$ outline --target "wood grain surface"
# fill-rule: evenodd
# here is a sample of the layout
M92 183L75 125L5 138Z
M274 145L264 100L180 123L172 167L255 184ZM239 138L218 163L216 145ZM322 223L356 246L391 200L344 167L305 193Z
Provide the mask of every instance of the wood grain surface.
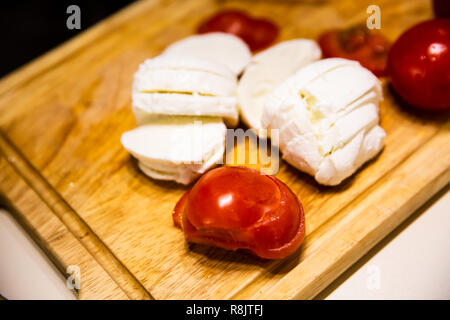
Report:
M9 207L9 210L20 223L34 239L52 261L64 277L70 276L66 273L68 266L77 266L80 270L81 280L81 289L74 292L79 299L128 299L127 295L107 273L97 261L66 226L58 218L55 214L40 197L17 172L9 161L14 161L10 155L8 160L0 153L0 191L5 205ZM14 203L10 203L7 199L14 200Z
M288 258L277 261L265 261L240 253L185 243L182 232L173 226L170 212L185 188L174 183L151 180L139 172L135 163L122 147L119 140L122 133L136 126L131 109L130 93L133 73L144 59L158 54L169 44L193 33L198 22L223 7L241 8L257 15L269 17L282 27L279 41L300 37L315 38L322 30L365 22L367 5L380 5L382 21L381 31L392 40L412 25L431 16L430 2L425 0L405 1L235 1L139 1L138 2L58 48L0 81L0 147L1 153L0 192L35 229L40 228L42 246L56 252L55 233L63 232L71 244L54 255L61 265L77 264L73 257L86 264L86 272L108 286L98 292L94 284L87 286L85 298L228 299L273 299L312 298L398 225L419 206L450 181L450 153L448 117L414 112L403 106L393 94L387 82L383 79L385 99L381 106L381 125L387 133L386 146L381 154L338 187L321 187L311 178L283 162L276 176L289 185L303 203L306 214L307 237L300 250ZM41 221L54 221L47 226Z

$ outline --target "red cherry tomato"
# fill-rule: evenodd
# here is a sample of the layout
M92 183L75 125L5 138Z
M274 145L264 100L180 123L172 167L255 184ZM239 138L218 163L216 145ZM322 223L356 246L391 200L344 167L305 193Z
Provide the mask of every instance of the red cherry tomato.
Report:
M446 19L436 19L421 23L413 27L402 34L392 47L388 59L388 71L391 78L392 85L397 93L409 104L418 108L430 110L445 110L450 109L450 20Z
M339 57L359 61L361 65L370 70L377 76L385 76L387 56L390 47L390 43L382 34L375 32L371 32L364 26L360 25L344 30L331 30L324 33L319 37L318 41L324 57Z
M278 27L270 21L265 19L253 18L244 12L237 10L224 10L213 16L201 24L198 28L198 33L217 32L224 32L233 34L239 37L246 42L252 51L260 50L269 46L274 42L278 35Z
M224 32L233 34L239 36L245 33L250 27L250 17L245 13L241 11L237 10L226 10L216 14L209 19L202 23L198 28L198 33L217 32Z
M252 51L256 51L264 49L270 46L274 42L277 37L279 32L278 28L275 24L268 20L264 19L251 19L251 27L244 32L241 36L243 39L249 46Z
M245 167L237 167L225 166L210 171L202 176L190 191L185 193L175 207L173 214L174 223L183 229L187 241L207 245L215 246L231 250L248 249L261 258L272 259L283 258L293 253L300 245L303 240L305 232L305 225L303 208L295 194L283 183L272 176L262 175L259 171Z

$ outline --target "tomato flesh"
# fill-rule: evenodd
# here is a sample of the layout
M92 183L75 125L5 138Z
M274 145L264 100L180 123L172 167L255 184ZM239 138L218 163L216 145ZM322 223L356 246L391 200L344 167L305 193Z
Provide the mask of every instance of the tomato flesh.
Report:
M392 47L388 60L388 69L392 85L395 90L406 102L415 107L427 110L446 110L450 109L450 19L434 19L419 24L408 30L399 37Z
M384 76L386 72L387 55L390 47L390 42L384 36L377 32L371 32L364 26L358 26L343 30L331 30L324 33L319 37L318 41L324 57L339 57L359 61L361 65L370 70L377 76Z
M232 167L228 166L215 169L203 175L190 191L185 193L175 207L173 214L174 224L184 229L186 241L220 247L231 250L248 249L261 258L274 259L283 258L294 252L300 245L304 237L305 227L303 208L299 200L286 185L274 177L260 174L259 171L245 167Z
M254 18L242 11L238 10L228 9L229 10L224 10L216 14L199 25L198 29L198 33L217 32L224 32L233 34L245 41L252 51L260 50L268 47L274 42L278 35L279 31L277 26L272 22L263 18Z

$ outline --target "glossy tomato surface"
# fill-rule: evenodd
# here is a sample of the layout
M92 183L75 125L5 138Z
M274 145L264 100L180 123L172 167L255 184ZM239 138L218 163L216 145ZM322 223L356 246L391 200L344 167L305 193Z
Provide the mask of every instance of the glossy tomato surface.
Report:
M229 9L228 10L224 10L214 15L199 25L198 30L199 33L215 32L224 32L233 34L245 41L252 51L260 50L268 47L274 42L278 35L278 27L272 22L263 18L255 18L242 11Z
M258 51L266 48L273 44L278 36L279 31L277 26L272 22L266 19L260 18L259 19L253 18L251 21L251 27L244 32L241 37L249 46L252 51Z
M450 19L436 19L421 23L413 27L402 34L392 47L388 59L388 71L391 79L392 85L397 93L409 104L418 108L429 110L446 110L450 109Z
M331 30L324 33L319 37L318 41L324 57L339 57L359 61L361 65L370 70L377 76L384 76L386 72L387 55L391 44L383 35L378 32L370 32L365 26L359 25L345 30Z
M225 166L210 171L201 177L191 190L185 193L174 209L173 216L175 225L182 227L187 241L202 244L220 247L231 250L248 249L261 258L274 259L283 258L293 253L300 245L304 237L305 229L304 212L301 204L295 194L283 183L272 176L262 175L259 171L245 167L235 167Z
M224 32L233 34L239 36L247 32L247 31L251 26L250 17L244 12L237 10L225 10L216 14L202 23L198 28L198 33L217 32Z

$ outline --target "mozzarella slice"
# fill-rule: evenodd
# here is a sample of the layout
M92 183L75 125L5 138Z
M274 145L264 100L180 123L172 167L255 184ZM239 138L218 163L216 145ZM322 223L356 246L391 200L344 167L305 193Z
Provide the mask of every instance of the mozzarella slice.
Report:
M180 55L176 54L172 57L168 57L164 55L161 55L151 59L147 59L144 63L139 66L139 70L157 70L161 69L178 70L184 70L203 71L221 75L232 80L235 79L235 76L229 68L225 65L212 59L194 57L189 55L184 55L182 51Z
M137 93L133 95L133 107L138 119L138 124L143 124L151 120L145 115L154 114L177 115L182 114L188 116L204 116L223 117L230 126L236 126L238 122L238 113L236 107L237 102L234 96L223 97L205 96L196 94L144 93Z
M293 76L277 87L268 98L263 110L262 123L265 128L280 130L279 137L279 146L284 159L299 169L313 175L318 182L325 185L336 185L355 172L361 165L375 156L384 147L385 131L379 125L378 105L382 99L382 90L379 80L372 73L355 62L343 59L333 58L315 62L301 69Z
M165 49L164 54L171 54L191 56L201 58L203 58L221 63L227 66L236 76L240 74L250 61L251 57L251 53L247 45L239 37L226 33L214 32L200 35L196 35L188 37L174 43Z
M185 93L190 94L195 93L203 95L218 96L229 96L234 95L236 88L236 82L225 78L219 75L202 71L188 70L180 70L161 69L157 70L153 70L143 77L138 77L136 80L136 84L135 89L141 93Z
M185 56L168 55L146 60L135 73L132 92L133 108L138 124L146 123L156 115L210 116L214 117L218 116L223 117L230 126L235 126L238 121L237 101L235 97L236 87L236 77L227 67L216 62L198 58Z
M321 58L321 52L320 48L316 42L312 40L302 39L297 39L282 42L255 55L245 70L240 80L237 92L240 111L243 120L249 127L258 130L262 128L261 119L262 112L266 98L278 85L292 75L302 67Z
M173 180L179 183L187 184L212 167L224 157L226 128L221 119L212 117L161 117L155 119L150 123L124 133L121 138L121 142L125 149L131 153L138 161L139 168L150 177L163 180Z

